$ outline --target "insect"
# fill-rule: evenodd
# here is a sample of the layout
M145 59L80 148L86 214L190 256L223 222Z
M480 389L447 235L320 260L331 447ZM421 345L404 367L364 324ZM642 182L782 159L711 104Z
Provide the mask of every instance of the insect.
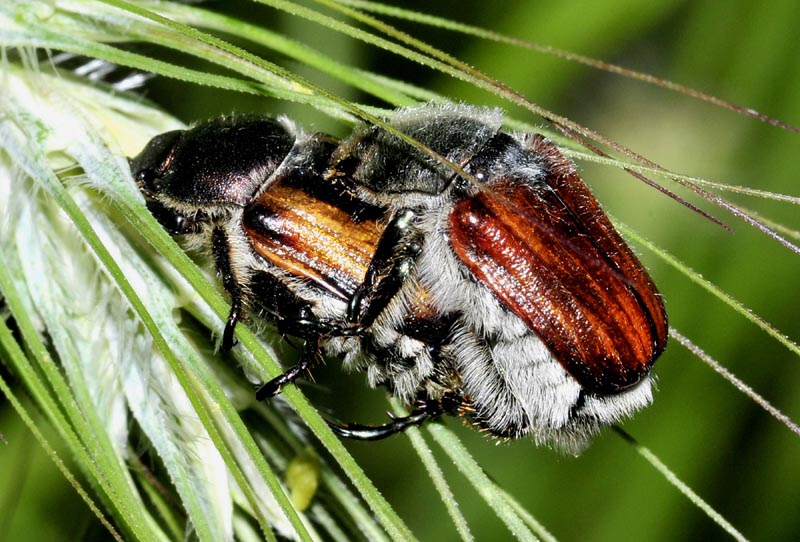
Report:
M321 354L341 357L345 369L364 371L371 386L384 386L413 408L410 415L379 426L330 423L339 435L376 440L444 413L460 415L486 432L502 438L526 436L570 450L579 450L595 432L651 403L651 366L666 346L667 320L663 302L647 272L606 217L573 166L546 137L536 134L512 134L501 130L501 111L450 103L395 110L390 124L463 168L463 176L376 126L362 125L341 141L323 134L305 132L287 120L256 116L228 116L157 136L131 162L131 170L154 215L168 230L209 246L232 307L222 338L223 351L233 347L235 324L247 313L255 313L273 322L281 333L305 339L300 363L259 389L258 398L270 397L311 368Z

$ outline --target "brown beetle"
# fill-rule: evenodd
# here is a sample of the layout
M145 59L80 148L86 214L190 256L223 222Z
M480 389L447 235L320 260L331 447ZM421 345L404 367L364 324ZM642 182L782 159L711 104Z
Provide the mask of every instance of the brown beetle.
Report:
M383 385L416 410L409 416L378 427L330 424L341 436L378 439L442 413L459 414L497 437L533 436L539 442L552 442L572 451L580 448L592 434L651 402L650 368L666 346L667 322L662 300L646 271L608 220L574 168L550 141L537 134L514 135L501 131L500 111L455 104L426 105L396 111L389 122L457 165L482 184L478 186L376 126L360 126L342 142L322 134L306 134L288 121L250 116L227 117L155 137L130 165L153 213L167 229L208 244L233 305L223 338L224 350L233 346L233 332L246 307L274 322L281 332L306 339L302 362L259 390L260 399L274 394L309 368L322 352L341 357L346 368L365 371L371 386Z

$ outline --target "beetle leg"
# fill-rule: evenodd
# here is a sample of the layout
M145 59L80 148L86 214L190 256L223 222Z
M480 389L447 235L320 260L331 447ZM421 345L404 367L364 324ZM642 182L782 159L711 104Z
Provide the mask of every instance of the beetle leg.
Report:
M358 287L349 301L346 314L346 321L364 328L369 327L398 291L410 273L416 260L422 249L421 237L413 231L413 220L416 216L415 210L403 209L398 211L387 226L379 241L362 283Z
M341 437L357 440L373 441L382 439L402 431L412 426L420 425L428 420L433 419L445 413L446 408L442 400L424 400L418 402L417 408L412 411L408 416L396 417L388 413L392 421L386 424L375 426L352 423L342 424L326 420L326 422L334 433Z
M278 394L282 387L297 380L302 374L310 369L320 357L319 346L319 335L306 340L300 361L297 365L293 366L277 377L269 381L260 387L256 393L256 399L259 401L270 398Z
M295 294L282 282L270 273L261 272L254 275L249 284L253 302L259 310L269 313L281 334L290 335L304 339L305 343L300 361L297 365L289 368L284 373L263 385L256 393L257 400L267 399L277 394L283 386L293 382L312 367L320 357L319 344L323 337L333 335L339 336L354 333L352 326L344 326L339 322L320 319L313 314L310 303L304 301Z
M288 288L281 280L269 273L259 272L252 277L249 283L249 288L252 293L251 298L255 309L268 314L270 319L274 322L280 333L306 339L324 336L344 336L356 333L354 326L337 321L323 319L318 317L313 313L311 304L303 300Z
M212 233L212 252L214 256L217 271L221 278L224 288L228 293L231 299L231 307L224 331L221 349L224 352L230 351L235 344L234 332L236 324L241 319L245 293L235 274L231 263L230 246L226 232L221 228L215 228Z
M222 347L221 345L222 352L229 352L237 342L234 335L235 326L241 317L241 300L237 298L237 302L233 303L232 304L228 319L225 326L223 334Z

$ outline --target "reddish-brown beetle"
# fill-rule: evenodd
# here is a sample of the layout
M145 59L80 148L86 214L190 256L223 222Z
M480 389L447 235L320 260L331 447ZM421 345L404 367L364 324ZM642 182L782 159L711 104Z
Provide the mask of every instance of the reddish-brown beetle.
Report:
M547 138L535 134L513 135L500 130L501 112L451 103L397 110L390 123L462 168L480 183L480 187L377 127L361 126L342 142L321 134L305 134L289 121L250 116L227 117L155 137L130 165L155 217L173 233L194 236L211 247L223 284L233 300L222 348L233 346L233 331L246 306L274 322L281 332L306 339L302 362L259 390L259 397L271 396L310 367L322 352L341 357L346 368L364 370L371 385L386 385L398 398L416 407L412 415L378 427L330 424L342 436L378 439L442 413L460 414L495 436L533 438L577 450L594 433L651 402L650 369L666 345L667 325L663 303L648 274L610 223L572 165Z

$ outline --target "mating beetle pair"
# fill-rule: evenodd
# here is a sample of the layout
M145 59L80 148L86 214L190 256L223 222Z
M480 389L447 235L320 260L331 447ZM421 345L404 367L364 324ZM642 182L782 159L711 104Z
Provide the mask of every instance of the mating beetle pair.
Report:
M359 126L344 140L302 131L289 121L257 116L225 117L155 137L130 165L155 217L170 231L209 244L232 307L223 337L223 350L233 347L234 326L247 311L271 320L281 332L306 340L300 363L258 391L259 398L271 396L312 366L322 353L340 357L346 369L364 370L371 386L382 385L415 409L410 416L378 427L331 424L340 435L365 439L378 439L442 413L457 414L499 438L527 436L572 450L579 449L593 433L651 402L650 368L666 346L667 326L663 302L646 271L608 220L573 166L548 139L536 134L515 135L502 131L500 111L455 104L426 105L394 111L390 124L464 169L470 180L376 126Z

